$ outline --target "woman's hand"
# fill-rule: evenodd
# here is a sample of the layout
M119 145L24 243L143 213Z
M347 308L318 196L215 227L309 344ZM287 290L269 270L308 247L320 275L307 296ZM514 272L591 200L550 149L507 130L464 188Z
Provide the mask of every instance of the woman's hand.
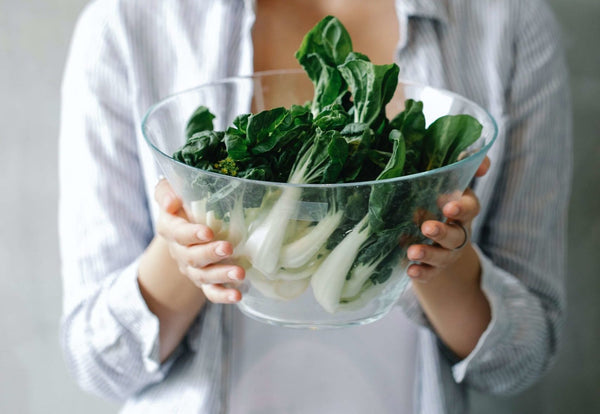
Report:
M418 262L409 266L407 273L414 280L420 282L427 282L441 273L450 270L461 261L470 248L470 236L472 220L478 215L480 208L479 202L472 189L467 189L459 200L450 202L443 206L442 213L448 219L446 223L433 220L428 220L422 223L421 228L422 233L436 244L432 245L414 245L409 248L407 254L409 260ZM491 162L487 156L476 172L476 176L483 176L488 170Z
M490 305L480 286L481 266L478 256L470 242L468 235L472 221L479 212L479 201L471 190L467 190L459 200L450 202L444 205L442 211L449 221L458 222L465 227L465 232L459 225L434 221L425 221L421 227L422 233L437 244L433 246L425 245L412 245L408 251L408 259L420 262L411 265L407 272L414 282L412 286L424 312L438 336L459 358L464 358L472 352L491 319ZM482 176L489 170L490 162L487 156L477 171L476 176Z
M182 202L177 196L166 179L161 179L157 185L155 191L155 199L160 207L160 211L157 223L157 234L167 242L169 254L176 263L179 271L201 289L208 300L215 303L234 303L241 300L241 294L239 290L225 285L238 283L244 279L245 275L244 269L236 265L220 263L233 253L233 246L228 241L214 240L214 233L207 225L191 223L184 210Z

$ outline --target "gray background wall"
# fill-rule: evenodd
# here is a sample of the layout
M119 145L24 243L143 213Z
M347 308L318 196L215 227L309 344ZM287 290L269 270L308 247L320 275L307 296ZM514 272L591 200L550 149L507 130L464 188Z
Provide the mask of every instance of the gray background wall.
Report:
M109 413L118 411L116 406L80 392L66 372L59 349L57 335L61 298L56 222L57 182L56 144L58 125L59 85L69 41L77 15L85 4L85 0L16 1L0 0L0 413ZM522 395L511 398L495 398L473 394L474 413L600 413L600 306L597 302L600 291L600 264L597 248L600 244L600 170L598 166L600 159L600 35L600 0L550 0L564 28L574 99L575 140L575 175L570 215L569 246L570 250L569 297L570 304L565 344L556 365L543 380Z

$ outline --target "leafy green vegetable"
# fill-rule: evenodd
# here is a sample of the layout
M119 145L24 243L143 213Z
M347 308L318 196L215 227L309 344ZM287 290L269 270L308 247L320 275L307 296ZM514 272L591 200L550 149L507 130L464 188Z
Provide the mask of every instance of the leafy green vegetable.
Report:
M224 134L223 132L219 132L208 130L194 133L188 140L185 146L174 154L174 158L181 162L201 168L212 170L211 164L216 163L226 155L221 144Z
M312 108L313 113L316 114L326 107L336 102L340 103L347 90L347 86L342 77L337 67L345 61L347 56L352 52L352 44L351 39L346 29L337 18L328 15L316 25L305 37L296 54L296 58L305 70L315 87L315 93Z
M482 127L480 123L472 117L467 115L448 115L439 118L428 128L424 136L423 155L423 165L425 170L429 170L449 164L456 161L460 153L469 146L481 135Z
M209 130L213 130L213 123L212 121L215 117L209 110L206 106L199 106L196 110L192 115L189 120L186 129L186 137L191 138L195 133Z
M345 63L337 67L350 88L354 101L354 121L358 123L363 123L369 125L373 130L377 130L385 118L385 107L392 98L398 82L399 67L395 64L383 65L375 65L367 60L357 59L353 54Z
M393 144L393 150L386 166L377 178L379 180L401 176L403 172L406 156L406 146L404 137L400 131L396 130L392 130L389 135L389 139Z
M360 304L395 274L410 244L425 241L419 229L421 222L439 212L438 195L443 185L448 184L445 177L434 178L425 185L421 180L388 181L393 178L429 170L453 163L481 135L482 127L473 117L466 115L443 116L427 126L422 102L408 99L402 112L389 120L385 109L397 89L399 69L396 64L374 65L366 55L354 51L349 34L338 19L329 15L307 33L295 56L314 85L314 99L308 104L274 108L253 114L240 114L225 131L213 131L214 115L202 105L190 117L186 130L187 142L173 155L176 160L204 170L247 179L298 184L327 184L375 181L371 186L332 187L324 215L308 221L296 219L301 204L311 204L311 189L291 186L244 193L239 181L220 182L199 176L195 184L205 190L206 197L193 203L194 218L217 228L218 235L235 243L237 257L243 258L253 285L267 296L288 299L298 296L310 283L315 298L326 311L333 312L352 303ZM316 190L315 200L321 203L320 192Z
M390 121L389 128L399 130L404 137L406 145L406 150L405 169L404 174L412 174L421 171L420 161L423 144L423 140L426 130L426 124L425 117L423 113L423 102L408 99L405 103L405 109Z

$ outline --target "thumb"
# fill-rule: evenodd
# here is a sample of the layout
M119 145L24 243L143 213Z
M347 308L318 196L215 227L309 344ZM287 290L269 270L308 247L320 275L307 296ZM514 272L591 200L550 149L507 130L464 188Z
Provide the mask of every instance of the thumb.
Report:
M476 177L480 177L485 175L488 171L490 167L491 163L490 159L486 156L481 164L478 168L475 174Z
M155 188L154 197L156 201L161 208L167 212L171 214L176 214L182 207L182 202L181 200L174 191L169 183L165 178L161 178L158 182Z

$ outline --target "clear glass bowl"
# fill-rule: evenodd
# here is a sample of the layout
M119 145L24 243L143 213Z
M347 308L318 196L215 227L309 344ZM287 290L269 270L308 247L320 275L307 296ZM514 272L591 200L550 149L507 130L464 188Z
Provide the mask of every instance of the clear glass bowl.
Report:
M406 250L411 244L427 242L418 229L425 219L443 219L440 209L445 202L459 198L470 182L497 134L496 123L486 111L471 101L451 92L400 80L395 96L386 108L389 118L402 111L407 98L423 101L427 124L446 114L470 114L483 125L482 137L465 151L461 160L451 165L426 172L387 180L356 183L317 185L296 185L248 180L208 172L188 166L173 159L171 155L185 143L185 129L190 116L199 105L207 106L215 116L215 130L225 130L239 114L304 103L312 99L314 87L303 71L273 71L222 80L179 93L163 100L150 108L142 123L143 133L158 163L175 191L181 196L191 219L210 225L219 238L228 240L236 247L231 261L246 268L246 278L241 287L243 298L238 306L244 314L264 322L292 327L327 328L368 323L379 319L390 310L408 284ZM408 196L398 200L392 221L405 224L400 234L394 234L397 241L374 250L386 249L386 270L372 280L367 273L353 277L353 284L338 275L348 263L350 244L336 250L338 238L332 236L325 246L305 240L302 246L285 244L290 235L309 234L321 223L331 220L335 208L342 212L333 219L344 220L343 214L354 215L356 220L367 215L370 193L392 187L395 193L404 192ZM269 213L286 230L281 251L282 242L266 243L259 224ZM375 231L368 229L373 238L385 235L387 223ZM329 258L329 272L315 270ZM356 207L347 211L344 204L350 202ZM371 282L366 284L359 282L366 278ZM348 227L346 236L353 230Z

